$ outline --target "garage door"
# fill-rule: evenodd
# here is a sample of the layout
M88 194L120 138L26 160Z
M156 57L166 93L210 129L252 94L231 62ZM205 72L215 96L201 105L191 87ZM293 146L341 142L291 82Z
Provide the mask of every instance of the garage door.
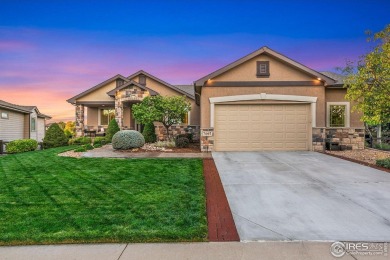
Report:
M215 106L215 126L214 130L215 134L214 147L216 151L250 151L273 150L309 150L311 146L311 127L310 104L276 104L224 105L220 104Z

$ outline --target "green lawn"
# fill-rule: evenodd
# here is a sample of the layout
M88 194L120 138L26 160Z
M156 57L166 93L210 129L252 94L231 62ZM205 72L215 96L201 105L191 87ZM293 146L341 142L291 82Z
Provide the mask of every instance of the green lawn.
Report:
M0 157L0 245L66 243L99 242L148 242L171 241L205 241L207 237L207 225L205 205L205 193L201 159L97 159L87 158L81 159L58 157L56 154L70 148L56 148L47 150Z

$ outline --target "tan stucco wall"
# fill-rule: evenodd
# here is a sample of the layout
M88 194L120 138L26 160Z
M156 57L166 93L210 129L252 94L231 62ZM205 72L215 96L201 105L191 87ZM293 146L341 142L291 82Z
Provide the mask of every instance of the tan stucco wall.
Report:
M262 54L228 71L210 80L221 81L305 81L312 80L316 79L316 78L289 66L282 62L274 58L267 55ZM255 63L258 61L269 61L270 72L270 76L265 78L258 78L256 75L257 64Z
M129 128L131 127L130 122L130 107L124 107L123 114L123 126Z
M345 98L346 93L348 89L342 88L333 89L331 88L327 88L326 91L326 102L348 102ZM358 112L351 112L350 117L350 127L364 127L364 123L360 121L360 119L362 115L362 113ZM352 110L353 103L350 104L350 109Z
M97 127L98 125L98 108L93 108L87 107L87 119L85 125L88 126L92 126Z
M160 95L165 96L171 96L184 95L148 77L146 77L146 86L151 89L159 93ZM190 122L188 122L192 125L199 125L200 123L200 110L199 106L196 105L195 100L191 99L187 97L187 99L191 104L191 113ZM134 81L139 82L138 76L131 79Z
M206 128L210 127L210 104L209 97L217 97L238 95L257 94L263 93L270 94L290 95L309 96L317 97L316 110L316 121L317 127L325 127L325 90L323 86L296 86L290 87L286 86L264 87L239 87L241 86L233 87L212 87L206 86L202 88L201 103L201 128Z
M116 87L116 81L112 81L114 82L109 83L82 97L76 100L76 102L87 101L114 101L114 98L111 97L107 95L107 91L108 92L112 90Z

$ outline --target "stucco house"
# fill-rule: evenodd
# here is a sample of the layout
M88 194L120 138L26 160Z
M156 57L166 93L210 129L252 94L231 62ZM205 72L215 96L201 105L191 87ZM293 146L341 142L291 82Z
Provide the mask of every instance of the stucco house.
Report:
M19 139L33 139L39 142L43 140L46 131L45 126L47 120L51 119L51 117L47 115L41 113L36 106L23 106L12 104L6 101L0 100L0 140L6 142L7 142Z
M349 149L364 149L364 125L360 120L360 113L351 112L351 103L344 98L346 92L340 75L328 72L318 72L291 59L267 47L262 47L254 52L215 71L195 81L193 85L172 85L142 70L127 77L119 75L97 85L68 100L76 108L76 128L80 136L86 124L96 127L107 124L110 118L116 118L121 128L140 130L140 127L131 115L131 105L138 102L148 95L186 95L193 108L181 125L172 127L175 134L185 131L189 125L196 133L200 133L201 151L247 151L270 150L324 150L329 145ZM163 129L156 124L156 131L161 137ZM84 107L87 107L87 122L85 122Z

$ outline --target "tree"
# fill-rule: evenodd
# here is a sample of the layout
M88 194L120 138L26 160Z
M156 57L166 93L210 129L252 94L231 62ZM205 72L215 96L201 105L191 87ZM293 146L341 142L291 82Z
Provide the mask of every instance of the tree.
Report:
M111 142L114 135L116 133L119 131L120 131L120 129L116 120L117 119L112 119L109 123L107 131L105 138L107 142Z
M136 120L142 124L147 124L156 121L161 122L166 129L167 134L170 138L169 129L173 124L177 124L182 122L183 116L191 110L191 104L187 101L185 96L149 96L144 99L141 103L132 106L132 111L134 116Z
M156 136L155 131L155 127L153 122L150 122L146 124L143 130L142 134L144 137L146 143L152 143L156 142L157 137Z
M50 148L64 146L68 145L68 139L65 135L63 131L59 126L57 123L53 123L49 128L47 131L43 140L43 144L44 148Z
M69 121L68 121L65 126L64 128L64 132L65 134L68 138L72 138L76 134L75 129L75 122Z
M61 121L62 122L58 122L58 126L63 130L64 130L66 125L65 122Z
M384 30L373 35L368 31L368 41L376 44L371 52L361 57L356 64L352 62L348 62L346 68L341 70L347 75L344 84L347 89L346 100L355 101L351 111L359 111L364 113L361 120L370 125L378 125L378 137L380 137L380 128L381 124L390 123L390 23Z

